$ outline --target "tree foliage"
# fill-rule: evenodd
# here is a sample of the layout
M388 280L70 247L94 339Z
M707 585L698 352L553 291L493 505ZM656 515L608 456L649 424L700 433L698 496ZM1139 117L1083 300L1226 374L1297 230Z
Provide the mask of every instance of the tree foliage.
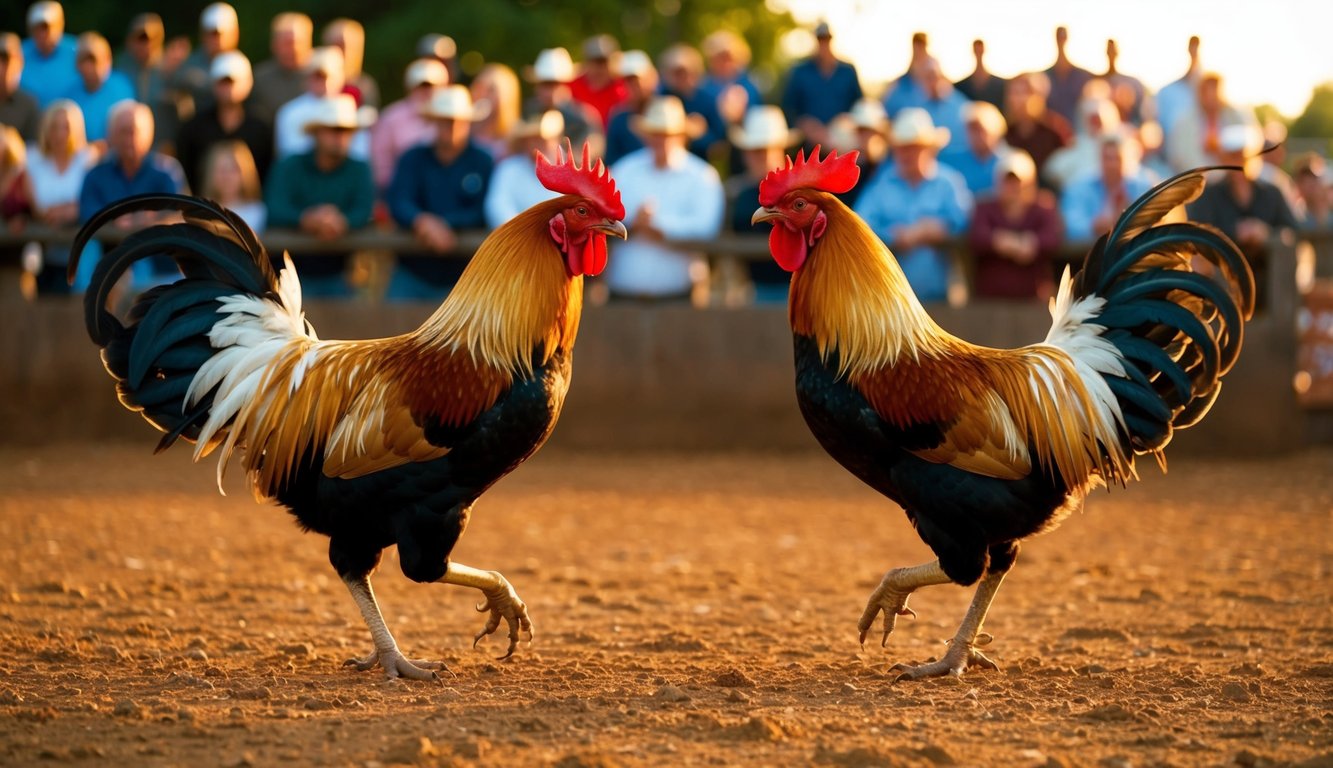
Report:
M1293 137L1333 139L1333 81L1316 87L1304 111L1289 127L1289 135Z

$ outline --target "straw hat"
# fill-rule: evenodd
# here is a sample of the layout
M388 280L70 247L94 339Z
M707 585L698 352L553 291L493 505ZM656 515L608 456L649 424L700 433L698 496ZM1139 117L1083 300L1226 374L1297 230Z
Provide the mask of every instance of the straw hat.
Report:
M979 124L989 137L1002 137L1007 132L1007 122L998 108L988 102L982 101L972 101L965 104L962 109L962 116L965 124L975 122Z
M306 73L322 72L332 77L345 78L345 67L343 53L341 49L335 46L321 46L313 49L310 54L305 69Z
M890 143L894 146L926 146L939 148L948 144L951 134L948 128L935 126L928 112L921 108L909 107L900 110L893 122L890 134Z
M687 115L679 98L667 95L654 98L648 105L643 114L631 116L630 127L636 134L679 135L695 138L703 134L706 129L706 122L702 116L695 114Z
M654 66L651 59L645 51L636 49L627 51L621 54L616 70L618 75L622 77L629 77L633 76L640 77L646 73L654 71Z
M534 83L552 82L559 83L568 83L575 79L573 62L568 51L562 47L541 50L533 66L525 68L525 79Z
M215 56L209 68L210 76L213 81L229 79L239 83L252 83L252 71L250 62L244 54L238 51L226 51Z
M876 99L862 98L854 103L849 113L851 124L856 128L872 130L886 137L889 131L890 122L886 111L882 103Z
M992 175L997 184L1006 176L1011 174L1027 184L1036 179L1036 171L1035 164L1030 154L1023 150L1010 150L999 155Z
M405 86L410 90L422 84L441 85L447 84L449 80L448 70L442 62L435 58L418 58L411 63L406 70L404 78Z
M759 105L749 108L741 126L733 126L729 132L729 137L733 145L741 150L760 149L775 147L785 148L800 142L801 132L789 128L782 110L775 105Z
M429 100L419 108L419 113L426 118L439 119L450 119L464 121L475 121L483 119L490 113L489 103L482 101L474 103L467 87L456 84L436 89Z
M548 110L540 115L520 120L515 123L508 136L511 145L517 145L523 141L534 138L540 138L544 140L560 137L564 133L565 123L563 115L557 110Z
M377 116L376 110L372 107L357 107L355 100L350 94L338 94L320 99L312 108L304 126L305 132L312 132L321 128L333 128L351 130L365 128L373 124Z

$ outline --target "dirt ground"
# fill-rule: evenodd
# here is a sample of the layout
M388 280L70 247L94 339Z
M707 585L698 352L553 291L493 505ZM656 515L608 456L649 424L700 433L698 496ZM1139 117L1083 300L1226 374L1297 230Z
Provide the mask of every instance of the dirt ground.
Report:
M448 663L442 684L395 682L342 668L343 659L369 651L369 637L348 594L327 564L325 539L299 532L284 511L255 504L235 476L218 496L211 465L192 466L184 450L153 458L149 436L141 444L0 451L0 765L260 766L265 765L620 765L1333 766L1333 451L1269 461L1177 460L1166 478L1147 466L1143 483L1096 498L1058 531L1028 542L986 622L999 671L924 682L895 683L890 664L940 655L971 594L955 586L930 588L912 598L919 619L901 621L887 648L856 643L856 620L885 569L930 559L900 512L820 455L620 456L544 452L482 498L456 560L505 572L530 607L537 637L509 662L494 661L504 644L494 637L473 651L469 639L483 624L470 591L408 582L389 553L374 585L404 652Z

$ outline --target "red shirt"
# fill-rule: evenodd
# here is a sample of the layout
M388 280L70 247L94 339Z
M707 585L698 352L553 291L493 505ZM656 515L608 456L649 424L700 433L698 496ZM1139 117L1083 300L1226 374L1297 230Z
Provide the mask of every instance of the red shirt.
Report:
M1032 299L1053 295L1053 257L1061 243L1062 221L1049 195L1039 194L1037 201L1026 209L1016 221L1005 217L998 201L989 198L976 204L969 236L969 243L975 259L974 295L981 298ZM1020 264L994 251L993 236L999 229L1035 233L1039 244L1037 256L1031 264Z
M595 89L589 84L586 74L578 77L570 83L570 87L573 99L590 106L597 112L601 120L602 131L606 130L611 110L625 100L628 93L622 78L615 78L603 87Z

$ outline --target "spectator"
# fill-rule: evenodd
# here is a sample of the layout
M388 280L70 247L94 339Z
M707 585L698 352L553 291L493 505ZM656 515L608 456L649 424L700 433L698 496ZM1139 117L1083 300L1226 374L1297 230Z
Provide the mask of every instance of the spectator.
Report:
M56 100L43 113L37 140L28 153L27 193L35 219L46 226L59 229L76 225L80 221L79 200L85 177L99 157L97 149L87 143L82 113L77 104L69 100ZM42 266L36 272L37 291L42 294L66 294L70 292L65 273L69 255L68 246L47 245L44 250Z
M24 63L21 43L17 35L4 31L0 36L0 124L10 125L15 127L27 142L36 139L40 112L37 101L32 95L19 86Z
M966 77L954 83L955 88L966 98L973 101L983 101L1003 110L1005 91L1007 80L990 72L984 64L985 44L982 39L973 40L972 49L975 61L974 70Z
M1049 81L1044 73L1021 74L1010 80L1007 87L1004 114L1008 126L1004 141L1012 148L1025 150L1032 157L1040 180L1047 160L1055 151L1067 145L1072 140L1072 132L1067 121L1047 108L1046 97L1049 90Z
M802 132L808 149L828 141L828 124L838 115L848 111L863 94L855 66L836 57L832 49L832 33L827 23L821 22L814 30L817 45L816 54L792 67L782 100L782 107L789 123Z
M31 202L28 195L27 152L23 139L14 127L0 124L0 219L10 231L20 230L31 213Z
M272 127L254 114L254 110L245 102L253 87L253 76L248 59L240 51L228 51L215 57L211 66L211 77L214 84L213 106L197 114L186 123L178 141L178 155L193 189L201 186L205 158L212 146L225 141L238 140L246 145L250 154L250 163L254 165L261 178L265 178L272 162L274 140Z
M560 139L563 134L563 119L558 111L550 110L538 118L517 122L511 134L513 149L505 158L497 162L489 182L484 203L485 225L493 230L536 203L555 197L557 193L548 190L536 176L534 153L539 152L552 162L556 161Z
M326 109L329 97L342 93L345 80L341 50L331 46L316 48L307 58L307 91L279 107L274 124L274 155L277 160L309 151L314 144L313 134L305 128L314 113ZM351 156L358 160L368 161L370 156L370 132L364 128L354 134L350 148ZM370 107L360 107L366 113L361 121L365 126L375 123L375 109Z
M759 184L769 172L783 166L786 150L800 142L800 133L789 129L784 115L779 107L760 104L750 108L741 126L731 130L731 142L742 154L745 171L728 179L725 185L729 213L728 229L735 233L753 234L754 228L750 218L759 206ZM786 299L791 277L771 259L746 261L753 300L758 303L780 302Z
M322 241L334 241L370 223L374 200L374 188L369 164L349 156L354 133L369 126L370 110L358 109L353 98L339 90L318 101L306 115L304 128L314 136L311 150L278 159L265 185L264 198L268 213L268 225L273 228L295 228ZM301 277L303 295L309 298L346 298L352 292L345 276L348 253L324 254L316 256L292 255Z
M764 100L748 69L752 54L750 47L743 37L729 29L718 29L703 39L700 48L706 64L706 71L702 83L704 89L716 93L721 99L733 86L738 86L745 94L745 100L729 99L740 105L740 115L732 119L732 115L724 114L728 123L739 123L749 108L762 104Z
M1309 152L1297 158L1293 167L1293 182L1300 201L1298 219L1301 228L1307 230L1333 230L1333 190L1330 189L1325 159L1317 153Z
M1163 153L1170 144L1176 120L1184 114L1193 112L1197 107L1198 82L1200 75L1200 59L1199 54L1200 40L1198 36L1190 36L1188 43L1189 64L1186 72L1178 79L1165 86L1158 92L1156 100L1157 120L1163 131Z
M257 115L277 125L277 115L281 107L309 90L309 73L311 69L313 25L310 17L302 13L286 12L274 17L271 24L270 41L271 58L255 66L255 87L252 98ZM341 92L345 84L345 65L339 54L339 83L333 93ZM301 131L298 123L296 130Z
M491 106L484 118L473 124L472 141L491 154L498 161L509 153L509 136L521 115L521 97L519 80L513 69L501 63L493 62L482 67L470 85L471 95L474 103L485 102Z
M586 39L583 44L583 55L582 72L570 82L570 93L574 100L587 106L597 113L602 131L605 131L611 110L624 100L627 94L623 81L615 72L614 62L621 55L618 41L610 35L600 34Z
M107 134L107 119L111 107L122 100L134 100L134 88L130 81L122 74L113 70L111 50L108 42L103 36L95 32L85 32L79 36L76 48L76 59L80 82L66 95L79 105L84 114L88 140L96 143L105 141Z
M854 209L870 227L893 251L911 287L923 303L947 299L952 263L947 241L965 232L973 207L973 200L961 175L937 161L939 150L949 143L949 129L934 126L926 110L908 107L892 121L891 137L893 162L883 165L861 194Z
M1238 166L1243 170L1223 172L1221 183L1208 184L1198 198L1186 206L1189 218L1218 228L1235 242L1246 256L1254 272L1256 284L1256 307L1262 308L1266 302L1268 278L1268 243L1280 232L1294 230L1299 226L1279 188L1258 178L1263 161L1258 155L1263 145L1263 133L1253 125L1231 124L1221 129L1218 144L1218 163L1225 165Z
M922 69L928 62L934 60L928 49L929 42L926 32L915 32L911 39L911 56L907 71L889 84L885 96L885 109L891 119L904 108L925 106L926 91L925 74Z
M956 91L940 69L938 61L929 57L919 67L917 80L921 89L920 106L929 114L935 126L948 129L951 140L940 152L940 161L952 165L955 159L968 153L968 146L964 114L968 100ZM895 113L889 111L891 119Z
M649 56L643 50L632 50L622 54L619 64L619 73L626 85L627 96L624 102L612 112L608 126L605 156L607 164L612 164L630 153L643 147L643 142L631 127L631 121L634 116L642 114L653 97L658 85L658 74Z
M78 84L79 78L76 66L76 42L74 36L65 33L65 18L62 4L49 0L42 0L31 5L27 14L28 39L24 40L21 47L24 62L19 87L31 94L37 100L39 108L43 109L54 100L65 97Z
M421 110L436 125L436 135L434 143L411 148L401 157L385 195L391 215L399 226L411 230L417 241L430 253L401 255L389 283L388 299L440 301L461 274L464 264L462 259L441 259L438 255L451 253L457 245L457 231L465 229L482 229L485 225L484 203L495 162L490 155L469 141L472 123L484 114L473 104L467 87L452 85L437 90Z
M404 82L407 92L404 98L387 106L372 130L370 161L376 188L381 191L388 186L399 159L409 148L434 140L435 125L420 112L436 90L448 84L448 73L443 64L434 58L417 58L405 70Z
M150 106L154 113L156 145L159 149L173 152L179 127L179 115L175 101L168 92L165 68L165 39L162 19L157 13L142 13L133 17L126 34L125 49L114 58L113 68L129 80L133 89L133 98Z
M449 75L449 82L460 82L460 72L457 55L457 46L455 41L452 37L436 33L426 33L417 41L416 54L417 58L435 58L445 65Z
M655 98L640 115L632 117L632 126L646 146L623 157L611 169L628 213L625 222L631 233L627 242L617 242L607 270L607 284L612 298L648 301L705 301L709 280L707 263L703 254L674 245L674 240L706 240L717 236L721 229L725 210L724 188L715 168L688 151L689 134L700 127L691 121L679 99L669 95Z
M1124 133L1117 108L1108 98L1093 96L1080 101L1077 133L1072 143L1052 153L1043 167L1042 177L1053 189L1061 189L1071 180L1097 171L1101 163L1102 138L1108 134Z
M1228 103L1225 98L1221 74L1209 72L1200 75L1194 109L1183 112L1173 123L1167 145L1167 159L1173 171L1179 172L1220 162L1219 142L1221 132L1230 125L1255 126L1256 121L1252 115Z
M849 207L854 207L857 200L871 178L877 173L880 166L888 160L888 142L890 123L882 103L878 99L862 98L854 104L851 111L835 120L833 127L845 125L850 135L846 145L838 148L842 151L858 150L857 164L860 169L860 182L847 192L836 195ZM834 138L839 131L835 130L830 133Z
M1286 125L1279 119L1273 118L1265 122L1262 127L1263 145L1264 150L1260 156L1263 162L1258 178L1275 186L1281 191L1289 206L1293 211L1297 210L1299 200L1292 178L1284 169L1287 163L1287 145L1288 131Z
M1121 73L1117 68L1119 52L1118 43L1113 39L1108 39L1106 44L1107 70L1101 77L1110 87L1110 98L1117 108L1121 119L1134 126L1139 126L1152 117L1154 112L1152 99L1142 81L1132 76Z
M574 78L574 67L568 51L564 47L541 50L533 66L527 67L526 78L534 84L534 96L524 104L522 112L525 117L538 116L551 109L560 111L565 122L567 136L575 146L580 146L587 140L595 155L601 155L605 144L600 119L595 111L586 105L573 99L569 85Z
M1026 151L1014 150L1001 157L994 168L994 196L978 200L969 231L969 244L975 259L974 296L978 298L1046 300L1053 295L1053 260L1061 244L1062 225L1053 197L1048 191L1038 190L1035 165Z
M990 196L998 182L996 170L1002 156L1011 151L1004 142L1007 125L999 109L985 101L968 102L964 107L963 115L966 137L966 150L953 156L947 163L962 175L973 197L979 199Z
M1068 240L1078 243L1089 242L1107 231L1127 206L1151 188L1154 181L1140 168L1141 150L1136 140L1119 133L1106 133L1099 140L1099 169L1070 180L1062 191L1060 206Z
M213 104L213 89L211 75L212 61L222 53L237 50L239 42L239 21L234 7L225 2L213 2L201 12L199 20L199 48L189 54L182 64L168 76L168 87L177 106L177 120L183 124L197 113L209 109Z
M106 158L87 172L79 197L79 220L84 223L105 206L133 195L149 193L188 193L189 189L182 169L174 158L152 150L155 129L150 106L126 99L110 109ZM132 289L138 291L160 283L180 273L168 256L159 255L136 263L132 269ZM161 221L168 215L158 212L142 211L120 217L111 225L123 231L138 229Z
M700 158L710 159L715 146L723 145L717 151L724 153L730 151L725 145L727 134L727 125L719 108L717 94L703 87L704 66L702 57L698 50L686 44L676 44L665 49L660 57L661 83L659 87L660 95L675 96L681 103L687 114L701 117L705 129L689 142L688 149Z
M1082 97L1085 86L1093 77L1092 73L1072 63L1067 54L1066 48L1068 37L1067 27L1060 26L1055 29L1056 60L1045 72L1050 84L1047 102L1050 109L1070 123L1075 121L1078 102Z
M365 48L365 33L363 25L359 22L348 18L339 18L330 22L323 30L321 37L323 45L336 47L343 51L345 79L344 91L356 98L358 106L369 106L377 108L381 105L378 85L372 76L362 70Z
M249 148L243 141L228 139L212 144L209 148L203 164L203 172L200 187L200 195L217 203L236 213L255 233L263 233L267 222L267 210L264 204L261 189L260 176Z

